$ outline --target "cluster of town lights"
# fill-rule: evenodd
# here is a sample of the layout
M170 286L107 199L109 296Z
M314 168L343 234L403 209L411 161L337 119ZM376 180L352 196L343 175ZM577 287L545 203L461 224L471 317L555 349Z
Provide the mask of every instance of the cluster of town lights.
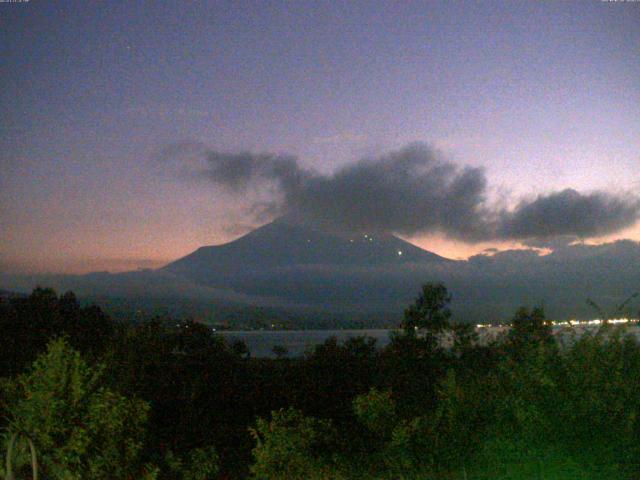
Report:
M574 319L563 321L553 322L555 321L548 321L547 324L553 326L594 326L601 325L606 323L611 324L617 324L638 323L638 319L619 318L613 319L604 320L600 319L586 320L578 320ZM511 326L510 324L502 324L498 325L488 324L476 324L476 328L506 327Z

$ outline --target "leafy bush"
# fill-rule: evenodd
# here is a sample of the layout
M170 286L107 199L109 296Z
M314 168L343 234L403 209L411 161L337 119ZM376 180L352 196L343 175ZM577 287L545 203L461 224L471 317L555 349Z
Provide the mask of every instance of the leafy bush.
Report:
M5 438L6 442L12 434L20 434L32 440L37 450L40 466L46 478L71 480L84 478L105 479L141 477L146 470L140 461L140 455L143 444L148 405L142 401L128 399L100 385L101 368L91 368L64 340L55 340L48 345L46 353L39 356L29 371L10 381L3 384L3 392L6 397L6 408L9 421Z
M291 408L272 412L271 420L258 419L255 428L249 429L256 442L253 452L255 461L251 469L254 478L262 480L292 480L340 478L336 465L329 453L335 440L335 434L331 422L310 417L306 417L298 410Z

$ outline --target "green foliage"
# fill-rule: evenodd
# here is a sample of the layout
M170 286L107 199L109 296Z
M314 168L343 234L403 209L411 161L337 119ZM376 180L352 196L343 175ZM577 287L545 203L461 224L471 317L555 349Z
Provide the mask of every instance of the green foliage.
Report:
M469 431L469 413L466 408L462 390L457 384L454 371L450 370L437 389L439 400L436 408L432 412L409 419L400 420L393 426L390 440L384 448L385 475L389 478L435 478L436 475L464 468L465 459L470 456L472 438Z
M437 450L435 449L436 425L431 417L425 416L420 416L412 419L400 421L393 430L390 440L384 450L384 462L385 468L381 476L391 479L405 479L432 478L435 468Z
M210 480L216 478L219 472L219 458L215 447L211 446L207 447L192 449L185 458L176 457L171 451L166 455L165 462L168 466L174 478L182 480Z
M218 462L219 460L215 447L208 447L206 448L199 448L194 450L189 453L187 467L183 475L183 480L202 480L213 479L219 472Z
M3 391L7 399L6 408L9 420L6 434L21 433L31 439L35 445L46 478L59 479L102 479L125 478L142 474L143 468L139 460L144 434L144 428L149 407L146 403L125 398L105 388L100 385L101 368L91 368L64 340L56 340L49 344L45 353L38 357L28 372L3 385Z
M475 404L468 398L469 393L458 381L454 369L449 369L445 377L439 382L437 391L438 395L438 401L434 417L437 431L436 446L438 452L436 465L439 469L450 470L455 470L465 463L473 451L475 438L473 429L472 429Z
M368 393L356 397L353 402L353 408L358 421L371 431L382 437L388 436L397 421L396 412L396 406L391 396L391 391L382 392L373 387Z
M492 410L486 440L483 445L480 460L483 464L483 470L494 471L490 466L501 465L513 470L514 465L533 465L534 472L539 458L544 458L558 446L553 436L553 422L557 420L553 411L560 403L557 388L557 383L545 345L541 344L536 348L527 349L512 357L505 357L494 372L486 379L493 391L490 406Z
M640 476L640 344L623 330L604 325L597 333L570 338L559 347L541 309L517 311L510 334L490 345L478 345L472 326L453 326L454 349L438 348L433 339L449 325L448 296L445 287L426 286L421 298L407 310L405 325L411 335L397 335L385 349L376 349L374 339L359 337L340 343L333 337L303 357L281 361L250 357L244 345L229 346L201 323L163 319L117 326L105 349L90 349L91 337L84 338L87 314L72 295L39 289L29 298L0 306L0 331L13 335L8 348L0 352L8 378L0 379L0 423L5 448L10 437L18 431L13 465L18 478L30 478L30 438L37 450L42 479L92 478L186 480L221 478L294 479L362 478L367 479L601 479L632 480ZM46 346L45 340L61 332L70 332L69 339L52 342L28 371L18 377L6 362L22 362ZM105 367L93 367L82 358L98 358ZM163 466L162 472L145 462L151 460ZM28 318L33 315L33 324L13 324Z
M536 475L546 478L621 479L638 477L639 431L636 420L639 409L639 386L637 380L640 367L640 347L635 339L609 332L595 335L586 334L571 347L559 352L555 346L540 341L505 358L500 364L495 375L490 375L487 382L493 386L492 415L488 418L490 426L481 453L476 459L481 478L525 478Z
M335 434L331 422L305 416L298 410L291 408L272 412L271 420L258 419L255 428L249 428L257 446L253 449L254 463L251 468L251 472L254 478L262 480L291 480L341 478L329 453L332 445L335 440Z

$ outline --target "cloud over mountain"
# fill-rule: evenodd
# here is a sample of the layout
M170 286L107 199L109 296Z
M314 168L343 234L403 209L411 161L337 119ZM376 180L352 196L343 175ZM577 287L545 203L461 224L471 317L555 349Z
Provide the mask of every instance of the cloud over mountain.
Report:
M295 157L266 154L255 154L247 152L232 154L210 151L206 153L207 167L201 172L215 183L235 192L242 192L256 183L271 182L285 193L298 190L309 176L309 173L300 168Z
M200 173L226 191L240 195L251 189L267 188L273 200L264 206L271 215L287 215L302 221L353 231L394 232L409 235L423 233L440 232L450 237L471 242L494 240L550 241L559 238L586 238L613 233L634 224L640 217L640 199L622 197L606 192L583 194L570 189L539 196L533 200L522 201L511 210L491 208L487 202L487 179L482 168L460 167L442 158L425 144L413 144L402 149L373 158L365 158L343 167L330 175L324 175L302 167L294 156L245 153L234 154L206 151L206 165Z
M531 202L521 202L514 211L502 213L499 225L498 236L502 238L525 239L532 238L537 239L552 238L562 236L573 236L586 237L606 234L620 230L633 224L638 220L640 209L640 201L636 198L626 199L602 192L583 195L571 188L544 196L540 196Z

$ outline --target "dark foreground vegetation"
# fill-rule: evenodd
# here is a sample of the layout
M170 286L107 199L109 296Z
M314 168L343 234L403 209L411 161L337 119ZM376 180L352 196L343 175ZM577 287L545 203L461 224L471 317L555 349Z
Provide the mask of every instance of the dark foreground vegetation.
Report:
M623 331L604 326L597 334L583 336L560 349L540 309L517 311L509 335L491 345L479 345L472 328L450 322L448 291L440 285L426 285L420 297L405 311L404 334L396 335L386 349L376 349L373 340L359 337L340 344L331 339L302 358L254 359L242 344L228 345L205 326L194 322L157 319L136 324L113 322L98 307L81 307L71 292L58 297L51 289L37 289L27 298L15 298L0 303L0 417L3 478L28 479L36 468L41 479L204 479L227 478L297 479L640 479L640 345ZM455 343L451 349L440 349L435 336L452 329Z

